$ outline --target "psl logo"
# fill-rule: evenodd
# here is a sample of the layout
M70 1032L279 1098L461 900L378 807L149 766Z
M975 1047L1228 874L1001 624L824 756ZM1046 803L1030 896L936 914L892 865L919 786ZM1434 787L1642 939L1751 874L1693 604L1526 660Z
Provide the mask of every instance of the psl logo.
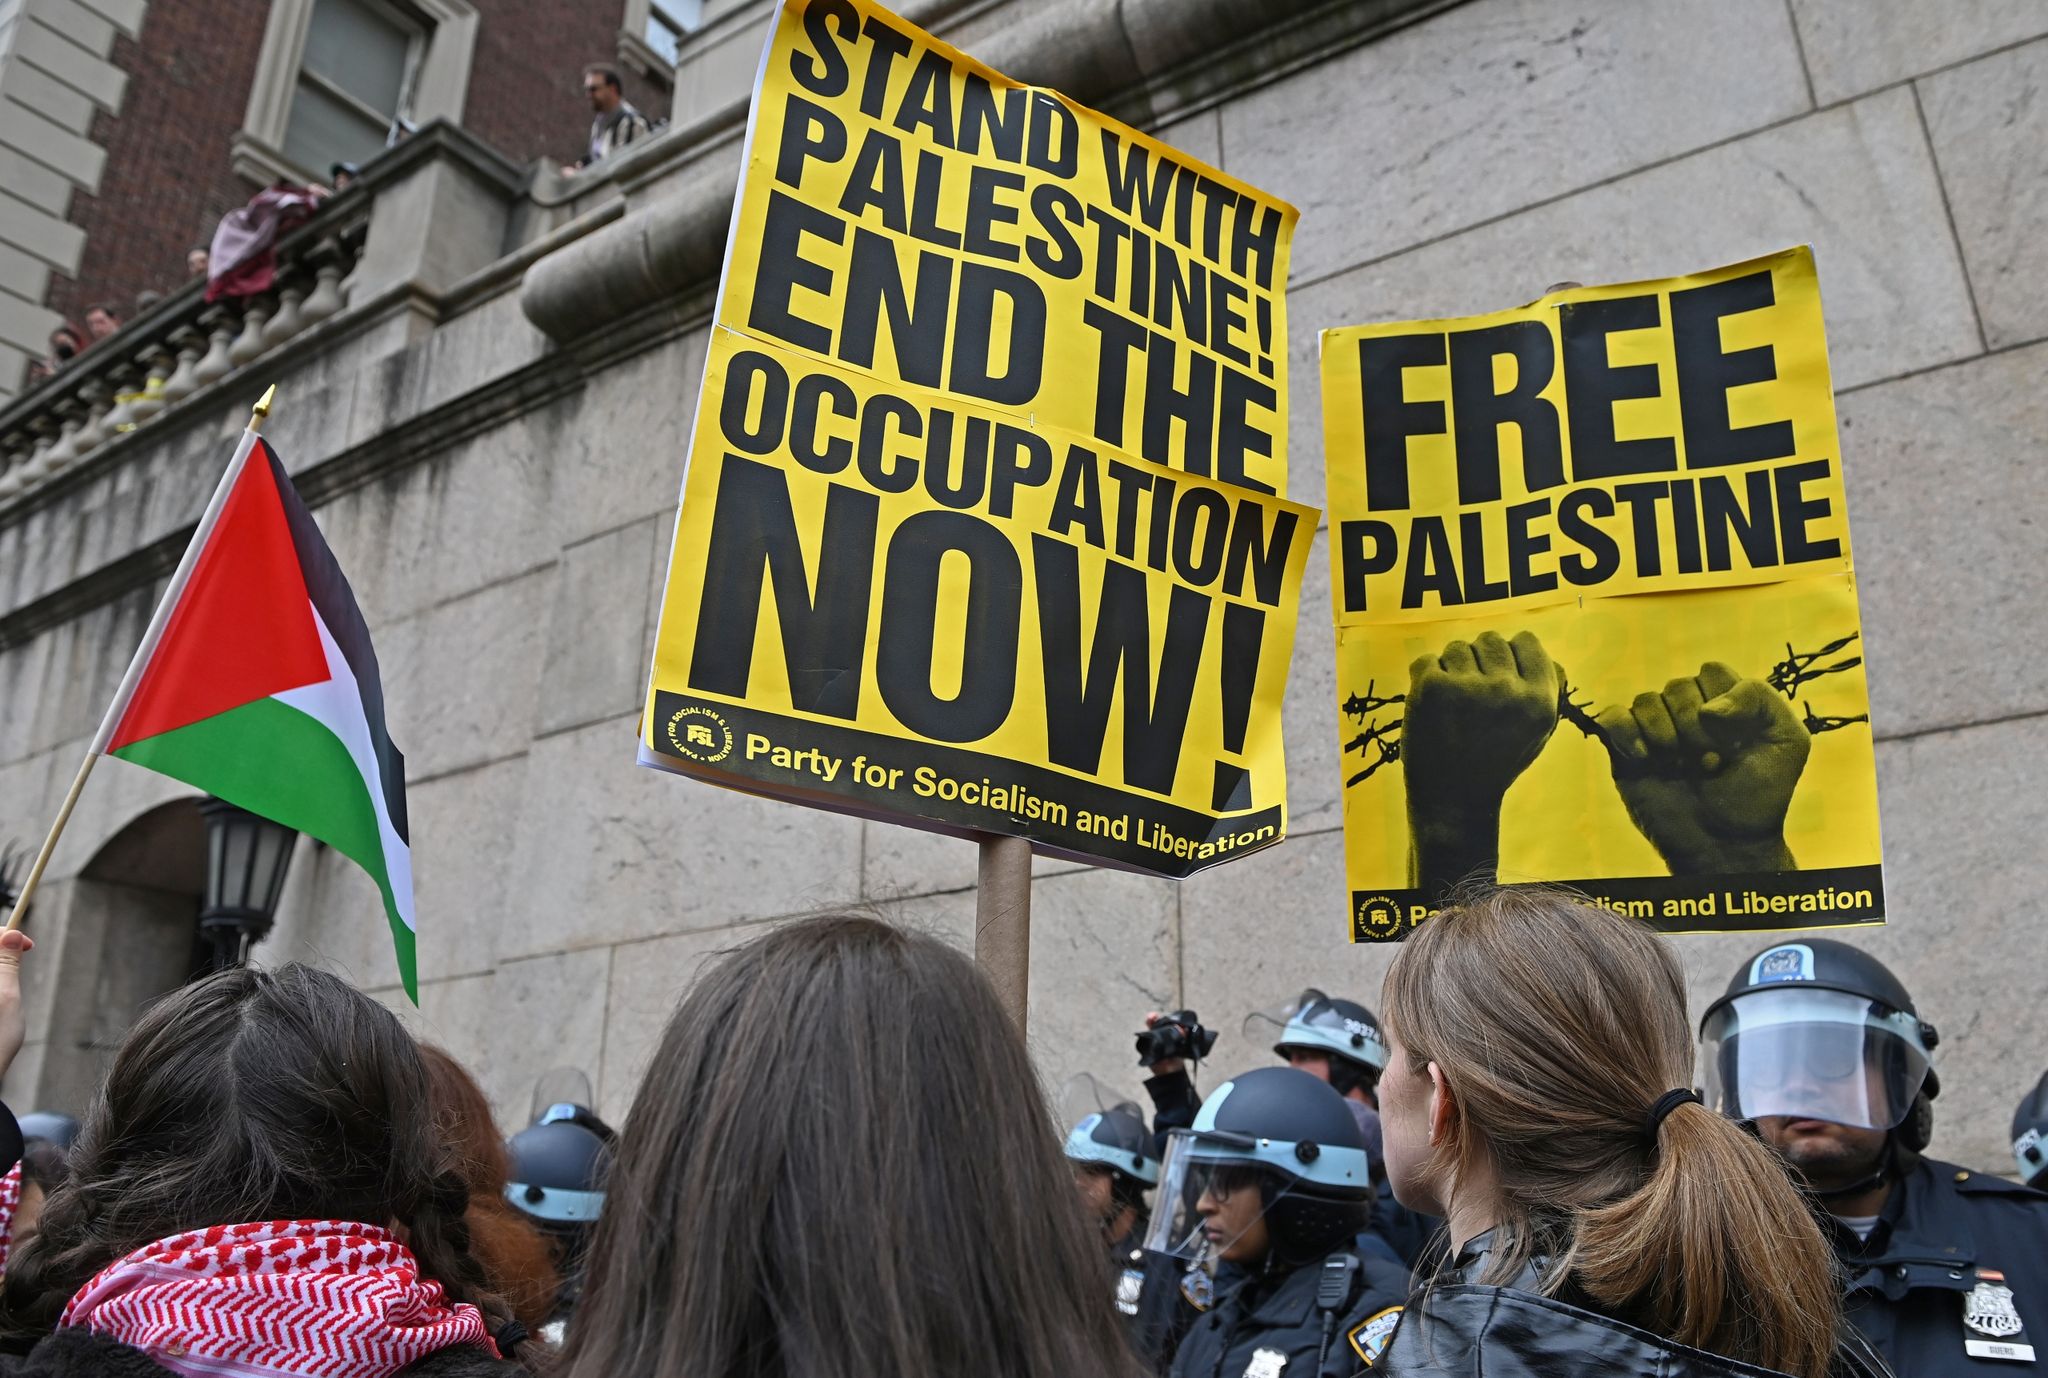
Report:
M1397 930L1401 922L1401 912L1399 906L1389 897L1381 895L1361 896L1356 903L1356 922L1360 931L1379 936L1389 935Z
M734 740L731 728L722 715L707 707L695 705L676 710L666 722L666 736L676 755L705 764L715 764L725 759L732 749Z

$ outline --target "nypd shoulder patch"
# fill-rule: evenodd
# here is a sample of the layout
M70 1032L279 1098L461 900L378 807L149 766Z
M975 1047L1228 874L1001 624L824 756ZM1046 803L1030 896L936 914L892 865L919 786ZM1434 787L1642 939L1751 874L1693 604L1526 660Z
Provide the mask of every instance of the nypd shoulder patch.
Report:
M1370 1368L1384 1350L1400 1321L1404 1308L1396 1304L1377 1312L1348 1333L1349 1342L1360 1359Z

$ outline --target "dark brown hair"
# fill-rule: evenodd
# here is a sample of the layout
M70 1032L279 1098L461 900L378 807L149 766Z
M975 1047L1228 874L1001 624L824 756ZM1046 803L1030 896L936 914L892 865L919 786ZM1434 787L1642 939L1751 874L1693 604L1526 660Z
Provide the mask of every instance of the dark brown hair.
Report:
M1500 1191L1497 1244L1482 1282L1504 1283L1530 1262L1548 1263L1541 1290L1553 1295L1570 1283L1613 1316L1689 1346L1805 1378L1829 1372L1841 1312L1832 1250L1776 1156L1737 1125L1698 1103L1681 1103L1651 1136L1645 1117L1664 1092L1692 1085L1693 1045L1681 969L1667 942L1635 922L1554 891L1519 889L1477 895L1423 924L1396 955L1385 980L1383 1012L1414 1076L1437 1063L1459 1111L1427 1174L1446 1198L1476 1163L1489 1162Z
M596 75L607 85L616 90L622 90L622 78L618 69L606 64L597 63L586 66L582 74L586 77Z
M832 1378L973 1373L985 1378L1098 1378L1135 1372L1115 1323L1103 1250L1074 1204L1074 1187L1022 1040L979 971L946 944L864 917L837 916L790 924L730 954L698 979L669 1021L626 1124L564 1363L581 1378Z
M61 1184L68 1170L67 1152L61 1145L46 1139L31 1139L26 1142L21 1161L23 1187L33 1185L48 1193Z
M471 1247L493 1289L530 1330L538 1331L552 1313L559 1282L548 1241L532 1223L506 1200L504 1192L510 1176L510 1158L484 1093L467 1071L447 1052L429 1044L420 1049L428 1080L428 1098L437 1133L453 1157L470 1195L465 1217L470 1233Z
M272 971L236 967L181 988L152 1005L128 1032L83 1119L66 1180L49 1194L36 1234L10 1259L2 1291L8 1328L23 1336L48 1332L73 1294L105 1266L147 1243L206 1226L273 1220L328 1219L399 1225L424 1274L440 1282L452 1300L478 1304L494 1332L510 1318L469 1249L465 1187L434 1132L425 1073L416 1044L390 1011L332 975L293 963Z

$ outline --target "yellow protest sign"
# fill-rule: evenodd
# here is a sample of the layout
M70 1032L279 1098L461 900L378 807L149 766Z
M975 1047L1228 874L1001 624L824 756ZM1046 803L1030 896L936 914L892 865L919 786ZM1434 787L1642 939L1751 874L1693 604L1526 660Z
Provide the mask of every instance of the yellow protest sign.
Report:
M1817 281L1807 248L1686 277L1556 292L1520 309L1484 316L1327 330L1322 353L1347 868L1354 941L1402 937L1465 879L1561 883L1670 932L1877 924L1884 916L1874 758L1840 455Z
M1045 850L1180 876L1280 839L1287 825L1280 711L1314 510L1284 501L1284 282L1293 209L1058 95L1014 84L877 7L856 0L787 0L764 56L739 199L691 444L642 728L641 761L745 790L938 830L1023 835Z

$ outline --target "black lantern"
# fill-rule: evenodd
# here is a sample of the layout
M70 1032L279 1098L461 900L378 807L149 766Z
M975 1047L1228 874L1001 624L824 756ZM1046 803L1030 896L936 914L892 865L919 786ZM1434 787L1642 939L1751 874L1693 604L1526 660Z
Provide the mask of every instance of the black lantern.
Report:
M206 822L208 851L205 901L199 919L201 939L211 946L214 971L242 964L250 948L269 932L283 885L297 832L220 799L209 798L199 805Z

